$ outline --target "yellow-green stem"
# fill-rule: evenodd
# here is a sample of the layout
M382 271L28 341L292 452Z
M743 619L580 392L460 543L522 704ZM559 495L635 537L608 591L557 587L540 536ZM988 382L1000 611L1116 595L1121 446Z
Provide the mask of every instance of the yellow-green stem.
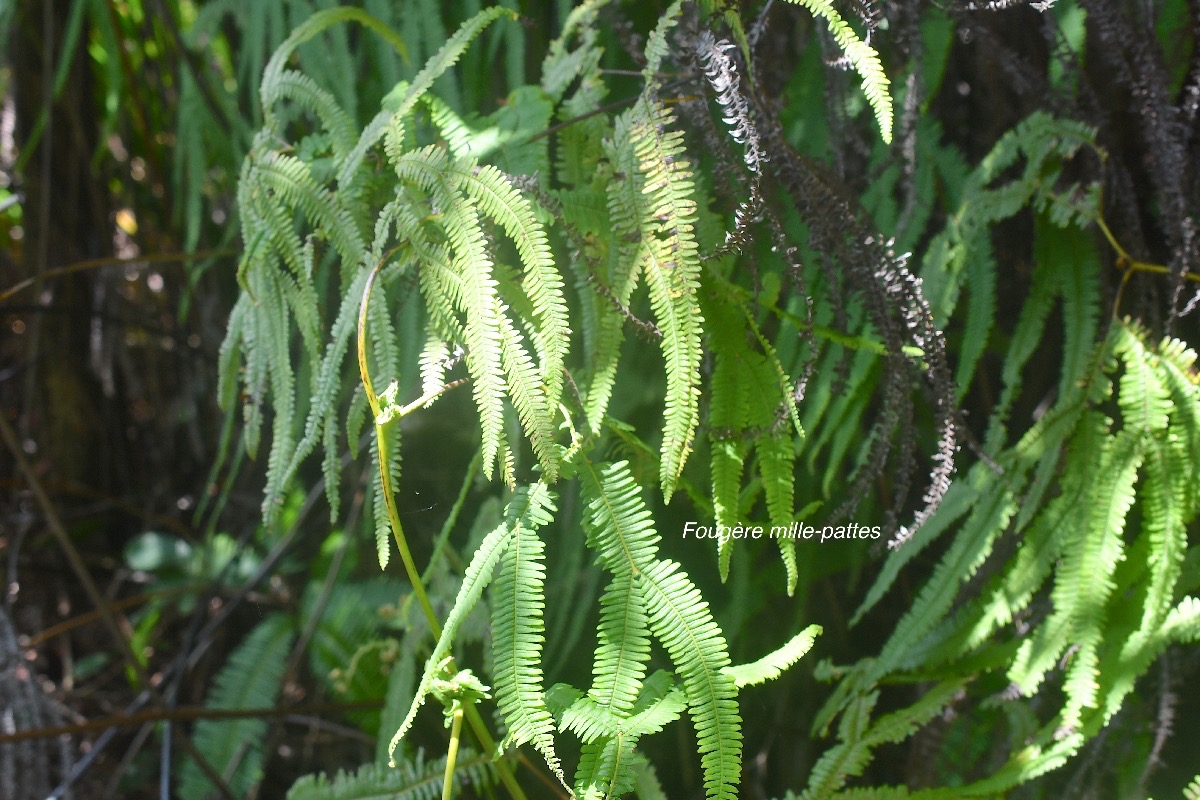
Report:
M373 388L367 361L366 338L366 321L370 297L375 278L396 249L392 249L375 265L366 282L359 315L357 345L360 376L375 425L381 485L390 526L408 577L435 639L440 638L442 628L426 592L424 583L412 557L398 514L393 491L388 458L386 425L381 425L377 422L380 412L379 399ZM468 724L485 752L496 753L495 741L475 706L469 705L459 713L465 713ZM508 765L499 759L494 764L502 782L514 800L527 800ZM409 413L437 396L440 392L429 397L425 397L404 407L399 416ZM452 748L457 749L457 740L452 740ZM452 388L457 382L440 390Z
M366 340L366 322L370 296L375 278L385 262L386 257L377 264L368 277L361 305L358 326L358 358L361 378L374 422L380 477L389 523L403 563L418 601L436 638L441 636L441 627L424 587L409 548L395 503L388 454L389 449L386 424L379 424L380 406L378 397L373 388L367 361Z
M448 751L443 783L442 800L451 800L452 794L453 775L455 767L462 721L463 715L463 709L460 704L455 710L452 721L451 736Z

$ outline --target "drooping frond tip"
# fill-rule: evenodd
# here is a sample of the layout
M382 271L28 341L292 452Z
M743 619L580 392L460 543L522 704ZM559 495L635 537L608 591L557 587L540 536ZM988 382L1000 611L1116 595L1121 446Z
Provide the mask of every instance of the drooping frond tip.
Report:
M893 105L889 89L890 84L876 50L861 39L833 6L832 0L788 0L794 4L802 5L814 15L825 20L839 47L852 67L860 76L863 82L863 90L870 105L880 128L881 137L885 143L891 144L893 121Z

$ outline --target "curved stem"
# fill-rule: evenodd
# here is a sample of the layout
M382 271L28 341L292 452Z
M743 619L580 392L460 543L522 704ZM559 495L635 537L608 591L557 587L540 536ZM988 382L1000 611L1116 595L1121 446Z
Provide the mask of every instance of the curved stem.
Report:
M415 595L436 638L441 636L441 627L428 596L410 551L397 510L392 489L392 480L389 460L387 456L389 449L388 421L381 423L380 416L381 409L378 397L373 388L367 363L366 342L366 322L370 296L375 279L386 260L386 255L372 270L365 285L358 323L358 359L361 378L374 421L376 435L380 478L388 517L392 532Z
M373 418L377 441L379 469L383 494L390 526L409 580L435 639L441 637L442 627L429 599L422 577L415 564L397 511L388 459L388 427L398 418L412 412L461 382L455 382L398 410L392 419L380 422L381 407L378 395L374 391L367 361L366 340L366 324L369 301L375 278L389 258L398 250L398 246L383 256L371 271L365 286L358 319L357 353L361 379ZM464 716L484 752L496 754L496 743L474 704L470 704L459 712ZM495 766L502 782L514 800L525 800L525 796L507 763L496 759ZM456 750L458 740L452 739L451 746Z

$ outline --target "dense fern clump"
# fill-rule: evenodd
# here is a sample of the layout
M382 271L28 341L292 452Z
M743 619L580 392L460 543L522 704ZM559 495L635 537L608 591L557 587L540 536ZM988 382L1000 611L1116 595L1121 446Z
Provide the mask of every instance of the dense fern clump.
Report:
M941 79L915 55L905 68L902 113L893 112L892 83L872 39L880 34L875 3L795 2L832 65L849 66L863 90L830 95L831 120L879 131L857 151L873 179L858 186L796 146L792 114L768 90L764 52L775 12L768 2L751 26L726 2L670 3L642 36L614 2L590 0L565 13L535 85L515 85L487 116L439 93L476 39L516 19L503 5L476 12L368 112L296 67L295 51L348 22L407 56L406 39L360 8L320 10L294 31L266 65L261 86L262 120L238 182L245 252L222 362L222 402L242 401L248 450L255 455L271 425L263 517L274 521L283 495L319 451L332 520L350 486L342 452L377 463L367 489L380 567L398 550L413 590L390 653L401 662L378 727L395 773L369 764L352 776L301 781L291 797L433 796L432 775L477 786L495 781L522 796L506 752L529 744L561 791L580 797L660 796L652 737L686 714L694 732L698 790L707 798L738 798L747 769L743 689L778 677L810 649L821 627L790 613L758 661L732 635L765 600L749 600L748 577L769 551L776 585L806 614L818 557L796 524L820 520L821 539L854 537L857 554L892 544L851 624L864 624L901 585L916 586L871 658L817 670L835 683L811 727L837 739L811 766L805 797L855 796L877 748L916 737L945 715L968 707L995 718L1000 752L952 789L890 785L869 796L992 797L1061 767L1114 720L1139 679L1170 646L1200 637L1188 532L1198 511L1190 466L1200 458L1200 389L1190 348L1102 309L1100 230L1115 244L1102 192L1110 157L1093 124L1036 110L998 139L974 169L918 115L920 82ZM435 416L460 385L469 396L477 454L424 575L417 569L398 501L419 456L402 443L414 420ZM1016 320L1001 317L995 228L1014 219L1030 222L1035 265ZM1018 417L1030 364L1059 345L1062 376L1031 424ZM919 11L897 12L896 36L945 56L956 19L937 15L922 29ZM462 565L440 559L470 493L488 494ZM448 757L428 763L411 740L430 735L421 708L432 695L446 707ZM594 608L569 621L548 602L558 574L577 576ZM997 395L980 419L963 414L988 358L1002 358ZM502 730L494 762L488 725L474 703L492 697ZM736 603L695 569L699 544ZM592 652L589 679L575 662L571 648ZM1128 276L1154 267L1126 256ZM469 728L480 747L458 749ZM474 649L486 618L488 649Z

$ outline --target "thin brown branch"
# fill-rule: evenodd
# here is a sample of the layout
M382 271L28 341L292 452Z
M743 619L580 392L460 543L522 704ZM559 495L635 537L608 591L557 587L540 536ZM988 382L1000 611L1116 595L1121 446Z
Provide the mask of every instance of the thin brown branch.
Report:
M130 714L121 714L89 720L79 723L30 729L8 734L0 734L0 744L54 737L87 734L115 728L137 727L145 724L165 721L182 722L200 720L227 720L251 718L284 718L299 714L314 716L360 710L374 710L382 707L382 701L356 701L358 702L314 704L301 706L274 707L245 709L212 709L201 706L183 706L172 709L151 709Z
M142 255L131 257L107 257L82 260L60 267L42 271L14 285L0 293L0 302L4 302L21 291L50 279L81 272L109 266L149 264L154 263L179 263L213 257L218 257L238 254L238 250L225 248L197 251L190 253L161 253Z

